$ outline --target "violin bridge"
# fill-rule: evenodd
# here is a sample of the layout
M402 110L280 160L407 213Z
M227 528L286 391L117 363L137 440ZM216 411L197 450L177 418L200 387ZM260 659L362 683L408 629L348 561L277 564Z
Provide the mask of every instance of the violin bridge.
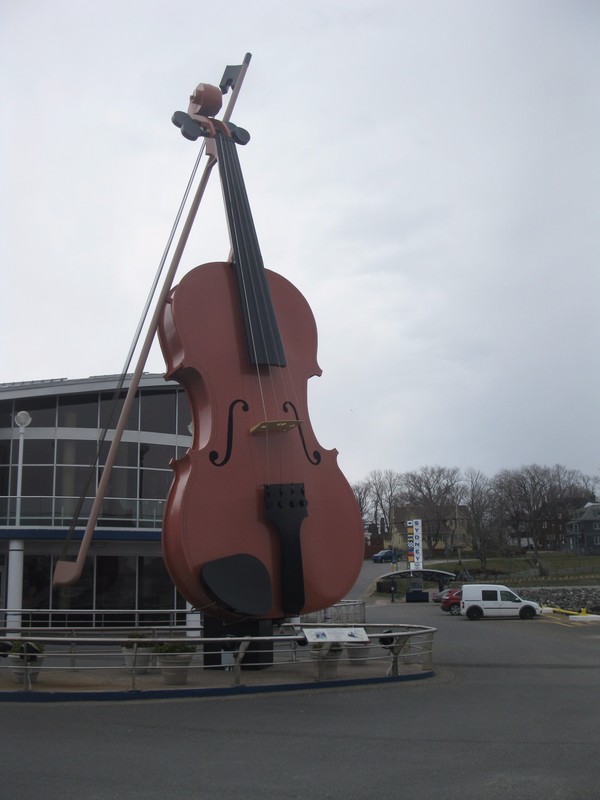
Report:
M286 432L295 428L302 424L302 420L265 420L250 428L250 434L268 432L272 431L277 432Z

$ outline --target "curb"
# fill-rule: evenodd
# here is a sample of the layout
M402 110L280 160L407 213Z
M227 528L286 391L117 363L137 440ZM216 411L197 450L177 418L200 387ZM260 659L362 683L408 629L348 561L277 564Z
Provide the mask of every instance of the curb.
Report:
M5 691L0 692L0 702L46 703L60 702L132 701L195 698L210 698L230 696L242 696L255 694L278 693L386 684L422 680L436 676L433 669L412 674L374 678L316 681L288 684L276 684L260 686L239 686L197 689L115 690L98 690L82 692L68 691Z

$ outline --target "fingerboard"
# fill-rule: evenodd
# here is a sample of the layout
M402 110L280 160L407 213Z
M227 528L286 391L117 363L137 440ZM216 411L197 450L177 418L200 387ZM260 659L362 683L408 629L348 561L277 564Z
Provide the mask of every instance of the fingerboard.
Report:
M262 257L246 191L235 142L227 136L217 133L216 144L219 169L233 254L233 268L235 273L249 361L251 365L286 366L286 359L267 281Z

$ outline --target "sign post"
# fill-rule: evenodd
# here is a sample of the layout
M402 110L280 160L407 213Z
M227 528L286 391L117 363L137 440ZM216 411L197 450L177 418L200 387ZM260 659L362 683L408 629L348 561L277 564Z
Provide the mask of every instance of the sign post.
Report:
M423 569L422 529L422 519L414 519L406 521L407 531L407 554L410 571Z

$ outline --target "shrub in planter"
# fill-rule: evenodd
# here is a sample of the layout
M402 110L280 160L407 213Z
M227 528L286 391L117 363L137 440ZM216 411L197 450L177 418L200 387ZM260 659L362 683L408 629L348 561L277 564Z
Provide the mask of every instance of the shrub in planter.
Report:
M182 653L194 653L196 648L192 645L179 642L163 642L153 646L153 652L159 655Z
M43 658L45 647L43 643L34 641L18 640L14 640L12 643L9 651L9 655L16 656L21 660L28 663L35 663L41 658Z
M370 654L370 642L361 642L357 643L346 644L346 649L348 656L349 664L355 666L363 666L368 662Z
M32 683L36 681L45 656L44 653L45 648L43 643L34 641L18 640L13 640L8 654L8 658L11 663L14 679L19 683L27 684L30 689Z
M132 632L129 636L127 641L122 645L122 650L125 662L127 668L135 672L135 674L145 674L148 670L152 656L152 652L154 645L153 641L147 638L146 634L139 632Z
M155 646L153 650L157 655L158 659L158 663L164 682L168 684L183 684L187 682L188 676L188 668L190 664L196 648L192 645L178 642L164 642Z

